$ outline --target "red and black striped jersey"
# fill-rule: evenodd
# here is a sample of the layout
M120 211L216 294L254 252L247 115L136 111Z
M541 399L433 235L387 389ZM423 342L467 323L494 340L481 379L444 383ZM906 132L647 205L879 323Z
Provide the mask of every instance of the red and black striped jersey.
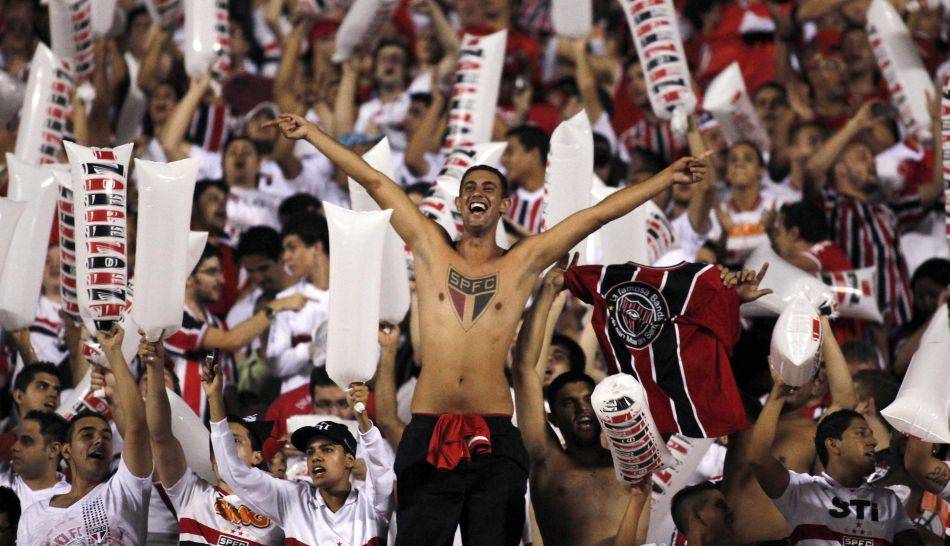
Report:
M637 122L622 133L619 138L620 142L629 154L633 154L637 147L654 153L670 162L688 153L688 144L685 138L678 135L672 130L669 122L662 120L656 123L652 123L645 118L641 118Z
M642 384L647 395L651 414L660 432L664 434L677 432L689 437L719 437L747 428L747 421L730 365L729 356L739 337L739 299L735 290L724 287L715 266L683 262L668 268L647 267L629 261L625 264L576 266L569 269L564 278L572 294L594 307L592 322L610 373L624 373L632 375Z
M830 228L832 238L845 252L855 268L877 267L877 302L886 318L890 318L893 325L900 326L911 319L912 304L908 270L900 245L900 233L918 223L925 215L920 199L915 195L895 199L886 204L868 202L831 190L824 190L823 195L823 204Z
M205 356L211 352L202 347L204 337L209 327L227 330L226 325L205 308L206 321L197 313L185 306L181 329L164 340L164 348L172 370L178 379L182 398L201 419L205 420L207 415L205 394L201 384L201 369ZM236 378L232 360L229 354L222 353L220 363L225 385Z

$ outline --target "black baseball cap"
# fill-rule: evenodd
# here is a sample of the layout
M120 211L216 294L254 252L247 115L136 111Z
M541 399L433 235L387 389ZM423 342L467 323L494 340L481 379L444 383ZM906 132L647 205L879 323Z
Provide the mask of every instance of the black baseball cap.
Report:
M315 437L323 437L333 442L342 446L346 452L355 455L356 447L356 440L346 425L331 421L323 421L313 426L306 426L298 429L291 435L291 444L300 451L305 453L309 445Z

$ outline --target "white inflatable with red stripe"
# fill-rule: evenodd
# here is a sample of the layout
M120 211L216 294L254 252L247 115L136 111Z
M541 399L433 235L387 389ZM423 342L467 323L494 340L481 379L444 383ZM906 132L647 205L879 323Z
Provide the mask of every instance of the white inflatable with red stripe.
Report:
M29 164L34 165L58 162L62 148L62 139L71 108L71 101L73 85L73 73L71 61L54 53L40 42L37 46L32 59L25 94L27 100L23 101L17 133L15 152L16 157Z
M685 134L687 115L693 112L697 104L697 99L691 87L691 78L678 26L678 16L672 0L619 0L627 20L645 78L652 109L655 115L663 119L674 120L674 130Z
M582 110L570 119L559 124L552 134L545 173L544 200L542 215L542 230L549 230L573 214L589 206L592 188L594 162L593 135L586 112ZM582 240L570 251L580 253L581 260L586 262L587 240Z
M769 359L770 363L785 384L794 387L802 386L816 376L820 358L820 349L822 341L822 330L818 310L807 296L803 293L807 288L798 286L799 293L788 301L774 326L771 338Z
M743 140L752 141L761 151L768 151L770 147L769 137L756 112L748 93L738 62L733 62L712 81L704 94L703 109L711 112L718 122L729 145Z
M354 55L364 55L373 53L383 33L384 27L391 18L399 4L399 0L355 0L349 8L335 36L335 50L332 57L333 62L338 63L346 61Z
M189 77L197 79L209 73L218 82L222 81L231 73L230 41L227 0L184 0L184 17L185 43L184 47L185 69Z
M463 36L459 59L456 65L455 80L450 97L448 121L442 153L447 155L460 146L490 142L493 127L504 60L507 35L507 31L501 31L485 36L475 36L468 34Z

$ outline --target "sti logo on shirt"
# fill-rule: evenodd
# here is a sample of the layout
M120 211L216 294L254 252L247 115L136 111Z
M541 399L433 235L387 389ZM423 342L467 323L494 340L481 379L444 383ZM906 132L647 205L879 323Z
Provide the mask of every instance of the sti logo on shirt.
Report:
M852 499L850 503L834 496L831 501L835 508L829 510L829 514L835 518L845 518L851 516L853 507L856 519L860 520L864 520L868 517L875 522L879 521L879 511L878 504L873 502L861 499Z

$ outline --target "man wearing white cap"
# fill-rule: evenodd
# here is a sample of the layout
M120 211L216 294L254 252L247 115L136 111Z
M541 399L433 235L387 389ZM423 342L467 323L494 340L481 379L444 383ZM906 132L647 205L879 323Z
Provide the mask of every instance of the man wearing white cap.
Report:
M495 244L496 226L511 205L505 176L485 164L472 167L463 175L455 204L462 217L463 231L457 244L448 240L443 229L424 215L398 185L300 116L281 114L277 123L286 138L306 139L363 187L383 209L393 209L392 224L413 252L419 301L422 369L412 402L413 418L404 431L396 459L399 490L399 529L396 544L448 543L461 522L463 543L513 545L521 539L525 516L524 499L527 477L527 456L520 432L511 424L512 400L505 374L505 363L514 331L539 275L544 269L601 226L625 214L673 184L699 183L705 173L704 163L694 158L684 158L646 182L618 191L596 205L579 212L541 234L525 238L508 252Z
M312 483L278 479L259 469L247 466L239 458L233 434L226 419L219 369L206 366L203 372L203 383L211 409L211 437L220 475L247 504L283 528L286 538L285 544L312 546L336 545L341 546L361 546L377 544L384 536L392 508L394 476L382 437L365 412L358 413L359 437L358 442L344 425L329 421L298 429L292 436L291 443L305 454ZM357 445L367 461L366 482L362 487L354 487L350 480L356 461ZM348 394L351 405L367 402L369 392L367 386L353 384Z

